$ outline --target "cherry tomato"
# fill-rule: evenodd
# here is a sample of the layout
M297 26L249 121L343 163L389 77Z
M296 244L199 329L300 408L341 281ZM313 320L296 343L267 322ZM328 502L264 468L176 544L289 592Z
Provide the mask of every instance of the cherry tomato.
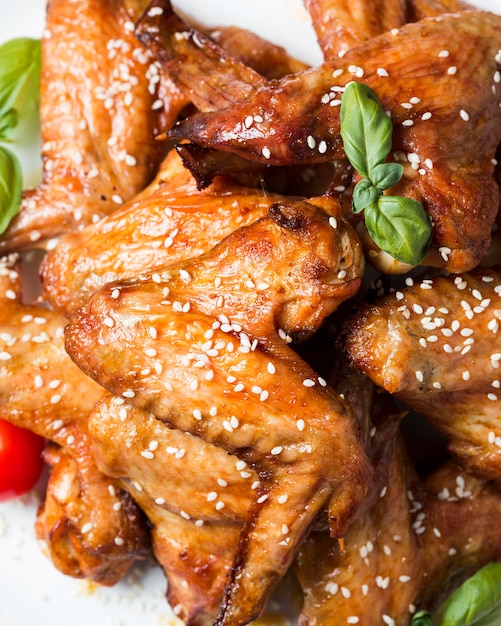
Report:
M36 483L41 474L43 467L42 453L44 446L44 439L30 431L20 428L0 419L0 502L15 498L29 491Z

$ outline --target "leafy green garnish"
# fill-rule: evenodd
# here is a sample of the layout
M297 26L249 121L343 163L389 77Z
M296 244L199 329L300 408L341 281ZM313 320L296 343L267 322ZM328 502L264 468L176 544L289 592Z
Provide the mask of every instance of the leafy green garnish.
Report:
M20 162L16 156L6 148L0 145L0 234L6 230L11 219L17 214L20 204L23 185L23 180Z
M393 125L373 91L365 84L353 82L346 87L341 104L341 126L340 130L346 155L355 170L363 177L356 185L353 192L353 211L357 213L364 211L365 222L369 233L376 245L396 259L408 264L417 265L422 261L429 247L432 229L431 222L420 202L399 196L384 196L383 192L398 183L404 173L401 164L385 162L392 148Z
M41 55L41 40L26 38L18 38L6 42L0 46L0 140L6 141L11 139L12 131L17 125L19 115L25 113L26 105L32 98L25 98L22 102L19 97L23 91L38 86L40 73Z
M495 623L501 616L501 563L490 563L478 571L451 594L444 608L442 626L489 626Z
M41 58L41 41L24 37L8 41L0 46L0 141L12 141L14 131L18 125L20 117L35 111L33 104L38 98ZM0 145L0 235L6 230L11 220L19 212L23 183L21 167L18 159L13 152Z
M490 563L479 570L452 593L444 605L441 626L493 626L501 617L501 563ZM411 626L435 626L431 615L425 611L420 611L413 616Z
M414 614L411 622L411 626L434 626L434 623L431 614L426 611L420 611Z

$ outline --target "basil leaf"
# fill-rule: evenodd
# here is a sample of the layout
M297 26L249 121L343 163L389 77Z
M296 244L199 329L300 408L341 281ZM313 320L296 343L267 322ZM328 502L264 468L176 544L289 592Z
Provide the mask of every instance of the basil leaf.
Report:
M452 593L445 605L442 626L489 626L495 623L501 616L501 563L491 563L481 569Z
M371 180L373 184L381 190L387 189L397 184L403 175L404 169L402 165L397 163L382 163L373 168L371 175Z
M38 87L41 59L41 40L26 38L18 38L6 42L0 46L0 118L7 114L14 106L18 97L25 86L29 83L33 83ZM27 98L28 103L33 99Z
M372 171L375 166L385 161L392 147L392 137L393 125L371 88L361 83L353 82L348 84L342 98L340 116L341 126L340 131L346 155L352 165L361 176L371 178Z
M21 167L18 158L9 150L0 146L0 235L6 230L12 218L18 213L20 206L23 182Z
M360 212L370 205L376 203L381 192L378 188L374 186L368 178L364 178L358 182L353 191L352 201L353 203L353 212L358 213Z
M9 109L0 119L0 141L11 141L12 139L13 130L15 129L18 123L18 112L14 109Z
M415 613L413 617L411 622L411 626L434 626L434 623L431 614L426 611L420 611Z
M367 229L375 243L394 258L407 264L416 265L422 261L428 249L431 237L431 223L420 202L405 197L387 196L379 196L378 202L365 209L365 221Z

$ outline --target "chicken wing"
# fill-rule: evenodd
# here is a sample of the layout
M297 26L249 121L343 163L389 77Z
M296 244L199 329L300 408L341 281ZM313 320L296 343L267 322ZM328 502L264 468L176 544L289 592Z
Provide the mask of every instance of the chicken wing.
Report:
M432 245L424 263L458 273L473 268L486 253L491 239L491 228L497 211L499 191L493 177L493 159L501 137L500 85L498 81L501 43L501 17L481 11L466 11L414 23L372 39L350 51L341 59L325 63L321 67L257 87L241 102L211 113L198 113L177 124L170 133L170 138L188 140L202 146L230 152L245 158L273 165L317 162L343 156L339 126L340 97L347 83L356 79L369 84L391 115L394 125L394 156L405 163L405 174L393 192L421 200L434 225Z
M117 582L136 559L145 557L149 541L141 515L129 496L119 488L117 482L98 471L93 460L86 424L88 416L95 403L105 394L104 390L76 367L64 350L63 331L66 320L62 315L35 305L23 305L21 301L21 276L15 254L0 261L0 417L20 427L28 429L56 443L46 453L47 460L53 468L47 488L47 498L38 515L37 534L53 562L64 573L79 577L86 576L108 586Z
M109 390L181 430L196 435L247 462L259 475L260 485L249 510L225 592L223 606L215 623L227 626L247 623L259 614L271 589L285 572L302 537L319 509L328 503L331 533L341 538L366 491L370 469L353 416L340 398L286 345L287 334L312 332L339 303L354 293L360 284L359 243L339 214L330 216L305 202L271 206L269 216L233 233L206 255L177 265L145 281L112 284L91 297L88 303L77 312L66 329L66 348L77 364Z
M305 5L311 17L318 41L325 60L341 57L350 49L374 37L392 29L402 27L406 22L407 1L403 0L304 0Z
M345 344L348 355L353 364L372 379L376 384L392 393L429 419L449 439L451 451L462 465L476 474L499 481L501 477L501 428L499 422L500 397L499 366L501 348L499 329L501 278L499 270L482 268L463 275L425 279L363 307L347 325Z
M342 626L347 623L359 623L365 626L377 626L382 623L408 626L415 608L433 611L462 581L489 562L499 560L501 553L501 532L492 526L492 519L496 519L501 509L501 495L491 484L467 474L453 463L448 463L434 472L423 484L417 478L407 459L400 440L390 439L385 442L386 451L375 468L376 473L385 477L385 483L374 506L350 526L346 535L343 550L326 533L312 532L299 549L295 568L305 591L305 601L299 620L300 625Z
M467 474L453 462L440 460L425 480L421 479L410 457L416 457L414 436L403 439L401 425L404 414L395 405L390 395L382 392L364 375L348 366L343 359L338 358L329 379L332 385L349 403L361 424L367 450L374 466L374 479L358 515L347 530L342 548L322 529L314 529L300 547L294 566L304 593L304 602L299 621L300 625L340 626L349 623L377 626L382 623L408 626L415 607L432 610L465 578L490 561L499 559L501 548L501 533L496 532L489 536L489 520L496 516L501 506L501 493L485 481Z
M199 438L171 428L147 412L126 403L123 398L110 397L97 404L89 420L89 427L94 455L98 466L105 474L119 479L121 484L133 497L147 516L152 526L153 552L164 570L168 580L167 595L170 605L176 607L176 614L188 625L212 624L222 600L226 577L237 550L238 538L259 482L256 473L237 458Z
M199 192L191 175L184 167L176 152L172 151L166 158L157 177L150 187L103 220L80 231L63 236L57 246L46 255L41 268L41 276L44 287L43 297L58 310L68 315L72 313L87 300L90 295L109 282L126 279L158 270L167 265L206 252L227 235L242 226L248 225L266 214L271 205L284 197L243 186L227 178L219 178L206 190Z
M42 66L40 104L42 136L43 180L38 188L25 192L20 212L0 239L0 251L41 246L45 240L90 223L111 212L138 192L152 180L166 148L154 138L172 125L187 101L152 59L151 54L134 38L132 16L127 12L125 0L49 0L46 27L42 48Z

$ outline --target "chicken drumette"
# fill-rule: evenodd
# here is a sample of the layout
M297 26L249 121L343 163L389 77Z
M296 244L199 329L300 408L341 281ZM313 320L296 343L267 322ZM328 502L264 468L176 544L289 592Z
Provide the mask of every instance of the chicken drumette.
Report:
M292 333L311 333L341 302L359 289L360 249L354 234L338 213L329 215L309 203L274 204L269 216L233 233L206 255L168 268L147 280L128 283L114 283L91 297L88 303L78 311L66 329L66 349L81 368L114 393L181 430L196 435L247 462L259 474L260 486L249 509L227 585L223 605L216 623L228 625L245 624L259 613L272 587L285 572L304 533L320 508L327 504L332 536L342 537L367 488L370 467L358 436L358 430L348 406L287 346L286 338Z
M2 259L0 265L0 356L0 417L18 426L33 431L54 443L48 446L45 457L52 470L48 482L45 502L40 506L36 527L37 535L56 567L64 573L76 577L87 577L103 584L112 585L127 572L134 560L145 557L148 553L149 537L140 512L128 494L121 489L116 480L108 478L97 469L92 455L87 428L88 416L94 405L106 392L78 369L65 352L63 334L66 319L62 315L35 305L23 305L21 299L21 276L16 254Z

